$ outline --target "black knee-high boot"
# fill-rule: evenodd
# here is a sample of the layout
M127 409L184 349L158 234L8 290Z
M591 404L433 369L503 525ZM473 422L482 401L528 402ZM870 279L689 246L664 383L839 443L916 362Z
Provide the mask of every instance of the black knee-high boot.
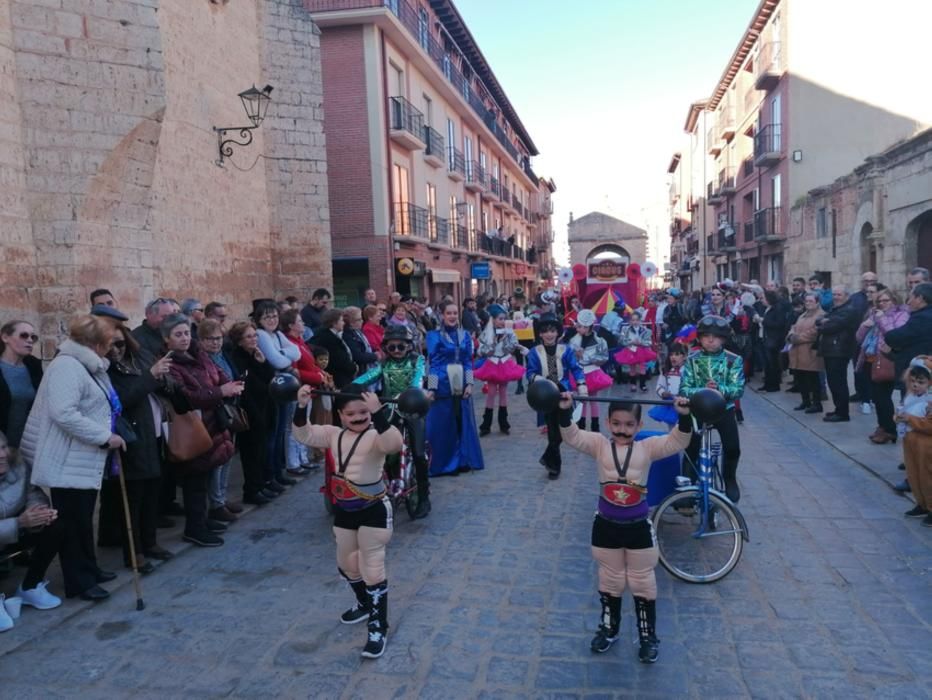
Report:
M600 591L601 614L599 627L590 645L591 650L596 653L605 653L617 639L620 626L621 614L621 596L613 596L608 593Z
M427 517L431 510L431 506L429 498L430 489L429 486L428 467L426 458L416 458L415 464L417 483L417 496L418 500L414 515L414 519L421 519Z
M640 597L634 597L637 619L637 623L640 646L639 647L639 660L643 663L653 663L657 660L659 652L659 640L655 635L656 613L656 601Z
M366 591L366 585L362 579L352 580L348 576L343 570L338 568L339 573L352 590L356 597L356 603L341 615L341 622L345 624L355 624L368 618L369 614L368 599Z
M372 586L366 586L366 591L369 602L368 631L368 640L361 654L364 658L378 658L383 654L386 646L388 625L387 620L387 580Z
M500 406L498 410L498 425L501 433L508 435L510 434L510 425L508 419L508 408L505 406Z
M494 409L490 408L485 408L483 415L483 419L479 427L479 437L488 435L491 431L491 427L494 415Z

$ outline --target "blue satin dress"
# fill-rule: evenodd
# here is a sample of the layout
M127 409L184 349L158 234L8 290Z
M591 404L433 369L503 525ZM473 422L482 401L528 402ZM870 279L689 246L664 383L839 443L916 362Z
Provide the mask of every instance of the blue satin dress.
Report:
M484 469L484 462L471 398L453 397L447 372L448 364L462 364L465 385L472 385L473 380L472 373L473 343L469 334L460 328L446 328L428 332L426 341L429 360L428 389L435 391L435 398L427 417L427 436L431 452L430 468L429 472L431 476L453 473L461 469Z

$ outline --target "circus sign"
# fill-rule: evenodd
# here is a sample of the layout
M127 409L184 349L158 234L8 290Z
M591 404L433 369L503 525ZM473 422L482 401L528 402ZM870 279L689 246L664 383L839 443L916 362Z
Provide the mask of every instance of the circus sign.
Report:
M590 282L607 283L626 282L627 261L613 259L590 262L588 266L588 277Z

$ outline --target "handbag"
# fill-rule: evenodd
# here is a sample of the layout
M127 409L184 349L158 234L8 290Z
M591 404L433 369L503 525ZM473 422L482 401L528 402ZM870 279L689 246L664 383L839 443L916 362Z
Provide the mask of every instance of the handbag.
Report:
M170 406L167 411L167 436L166 445L169 461L176 462L183 462L192 460L204 454L211 449L213 442L198 412L192 411L184 413L178 413Z
M249 419L244 409L240 406L238 401L231 403L224 402L221 407L218 416L225 429L235 433L246 432L250 427Z
M132 423L128 419L121 415L116 417L114 431L118 435L122 438L127 446L132 444L138 441L138 435Z
M872 382L894 382L895 374L894 362L882 354L878 354L870 367L870 377Z

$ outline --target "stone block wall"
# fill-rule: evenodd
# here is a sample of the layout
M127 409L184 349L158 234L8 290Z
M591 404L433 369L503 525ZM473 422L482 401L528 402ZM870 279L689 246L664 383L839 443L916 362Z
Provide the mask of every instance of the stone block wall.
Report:
M300 0L263 0L225 3L208 0L11 0L0 4L0 178L3 199L0 268L0 318L24 316L39 324L44 339L43 356L49 356L70 314L87 309L87 292L100 285L113 290L122 309L137 320L147 299L157 295L223 300L243 314L254 297L305 293L314 287L331 285L328 200L318 33ZM212 127L248 125L238 92L268 83L275 87L272 103L251 147L237 149L222 169L216 166L218 138Z

